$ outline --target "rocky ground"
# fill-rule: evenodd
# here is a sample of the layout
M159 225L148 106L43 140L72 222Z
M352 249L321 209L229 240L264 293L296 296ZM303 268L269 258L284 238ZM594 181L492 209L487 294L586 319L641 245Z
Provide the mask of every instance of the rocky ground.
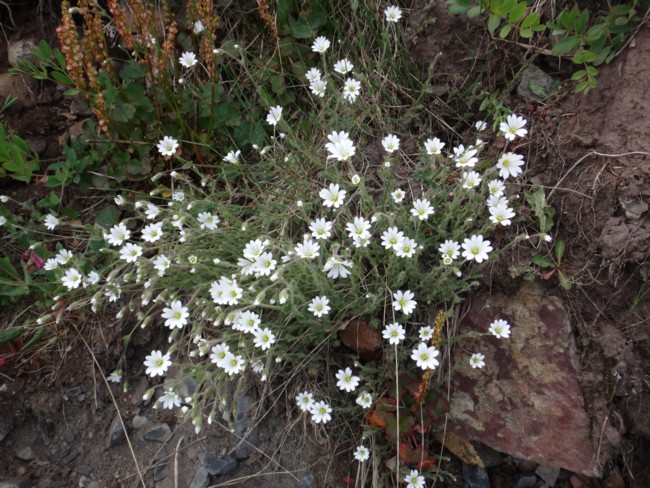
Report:
M648 113L650 29L644 25L618 59L602 69L599 87L587 96L572 94L567 67L550 58L539 57L533 61L546 80L564 83L561 89L540 103L531 99L524 82L512 90L506 105L531 120L527 183L544 186L550 203L556 210L556 238L565 238L568 248L561 266L574 284L570 292L560 289L555 275L528 285L523 279L535 252L528 246L516 247L485 272L485 290L473 297L454 331L481 330L497 315L510 317L520 330L506 346L487 343L487 353L500 368L480 384L460 367L449 386L452 414L436 435L440 452L453 458L443 466L458 477L439 486L467 486L473 488L607 487L614 488L650 486L650 369L648 268L650 176L650 117ZM119 384L106 384L98 374L95 359L105 372L113 368L121 331L130 325L81 321L70 326L61 350L53 350L18 366L0 368L0 487L129 486L180 487L232 486L261 487L343 487L357 473L349 452L329 438L326 432L309 429L290 407L294 392L280 391L262 401L263 384L238 384L239 397L229 415L196 434L192 426L142 400L142 395L150 386L137 359L157 341L143 334L132 353L134 369L124 373L130 386L126 395ZM501 56L487 56L495 46L481 36L479 27L447 13L443 2L415 1L409 16L413 53L424 71L435 59L436 69L430 85L442 95L466 85L484 64L496 80L515 75L528 51L499 44ZM12 44L30 38L52 40L52 35L23 19L24 27L4 30L8 38L0 42L0 101L9 93L18 94L21 102L6 114L6 121L45 158L57 156L60 141L83 117L53 87L6 77ZM30 199L40 190L3 182L2 193ZM9 323L15 311L2 310L2 321ZM83 329L87 347L74 330ZM188 395L195 385L187 381Z

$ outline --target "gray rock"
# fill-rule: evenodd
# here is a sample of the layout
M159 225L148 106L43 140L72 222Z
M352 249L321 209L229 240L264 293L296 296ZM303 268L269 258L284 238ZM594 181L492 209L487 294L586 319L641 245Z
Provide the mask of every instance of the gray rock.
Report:
M190 484L190 488L207 488L209 484L209 474L207 470L203 466L199 466Z
M68 431L65 432L63 437L66 442L70 443L74 442L75 438L75 437L74 433L68 430Z
M13 76L8 73L2 73L0 76L0 97L5 98L10 96L18 98L18 105L24 107L33 107L36 102L36 93L38 89L38 82L32 78L25 76Z
M65 389L64 396L64 400L70 400L68 399L74 398L85 393L82 387L78 386L77 387L73 387L66 390Z
M159 464L154 468L153 477L154 482L156 482L160 481L164 479L169 475L169 471L168 464L166 463L161 463L163 464Z
M198 455L199 461L209 474L215 476L231 474L237 467L237 460L230 457L223 459L201 451Z
M619 197L619 203L625 212L626 218L633 220L639 220L643 214L647 212L649 207L647 203L643 199L639 198L629 198Z
M27 446L17 452L16 455L19 459L26 461L30 461L35 459L36 455L31 447Z
M249 458L252 452L252 449L255 443L257 437L255 432L252 431L248 434L247 434L237 447L235 450L234 455L237 460L243 460Z
M311 474L306 474L296 486L296 488L311 488L314 486L314 482L315 480L313 475Z
M252 402L252 399L247 395L242 395L237 398L236 404L235 427L235 433L240 436L243 436L248 429L249 425L249 413Z
M90 476L92 472L92 468L90 466L86 465L79 465L75 467L75 472L82 475L86 476Z
M463 476L463 488L491 488L489 477L486 469L478 466L473 465L463 464L462 474Z
M537 66L532 65L525 69L520 83L517 88L517 94L522 98L528 101L535 100L542 101L559 88L561 84L551 76L547 74Z
M137 384L134 388L131 394L131 403L134 405L138 405L142 404L147 406L151 403L152 399L147 400L143 400L143 397L149 387L149 384L146 378L147 377L143 377Z
M197 387L197 383L195 379L190 377L187 377L182 380L178 387L177 394L183 399L188 397L192 397L196 391Z
M537 476L530 474L525 474L519 475L514 478L513 488L532 488L537 482Z
M30 52L36 48L38 42L36 39L24 38L9 43L7 47L7 60L11 66L16 67L21 61L26 60L34 62L37 58Z
M88 484L87 488L100 488L100 486L98 482L96 481L92 481Z
M554 486L558 478L560 473L560 469L551 466L539 465L535 471L536 474L552 487Z
M0 482L0 488L32 488L33 485L29 477L21 476L23 477L17 477L5 480Z
M155 425L149 428L144 434L144 439L148 441L160 442L161 443L166 442L170 438L172 434L171 429L167 423Z
M125 439L125 434L119 415L116 414L113 420L109 429L106 441L106 450L116 445Z
M132 425L133 429L139 429L143 427L149 423L148 417L137 415L132 419Z
M0 442L1 442L6 438L9 433L9 431L5 429L1 428L0 429Z

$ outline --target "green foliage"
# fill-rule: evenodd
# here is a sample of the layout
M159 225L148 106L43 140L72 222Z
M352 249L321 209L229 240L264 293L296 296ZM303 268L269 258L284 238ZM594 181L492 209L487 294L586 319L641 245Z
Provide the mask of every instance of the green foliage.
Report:
M577 82L575 91L586 93L597 86L598 65L610 62L624 45L627 34L640 24L641 18L639 11L647 10L648 6L646 0L630 0L623 4L612 5L607 13L602 15L591 16L588 8L582 10L577 6L559 13L555 19L543 22L541 15L525 1L509 0L448 0L450 13L465 14L471 18L481 15L487 16L487 30L502 39L513 35L529 40L536 33L548 33L556 38L552 48L552 54L558 56L569 56L573 63L583 67L574 72L571 79Z
M8 176L15 180L29 183L39 167L39 161L38 154L31 150L27 142L15 134L11 133L6 126L0 122L0 177Z
M557 275L561 287L567 290L572 289L572 282L570 278L562 268L562 259L564 255L566 243L563 239L557 239L551 253L544 255L536 255L532 257L532 263L540 268L548 270L542 275L544 280L549 280L553 275Z

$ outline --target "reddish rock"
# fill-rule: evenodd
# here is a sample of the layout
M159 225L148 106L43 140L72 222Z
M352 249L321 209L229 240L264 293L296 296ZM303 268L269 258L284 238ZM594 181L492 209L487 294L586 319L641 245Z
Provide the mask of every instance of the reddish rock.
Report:
M498 339L491 335L463 342L463 350L455 349L452 358L453 369L448 430L468 439L480 442L498 450L517 457L591 476L600 474L591 440L590 422L586 413L578 379L578 363L569 317L560 299L555 297L544 297L542 291L535 285L527 284L513 297L496 294L475 299L469 312L460 324L458 334L462 335L472 331L487 333L490 323L496 319L505 319L511 324L511 336L507 339ZM486 364L483 369L471 369L468 362L469 353L483 352Z
M350 349L358 353L361 358L368 361L378 360L382 355L382 339L380 333L376 330L368 325L367 321L362 318L351 320L346 327L339 331L339 337L344 345Z

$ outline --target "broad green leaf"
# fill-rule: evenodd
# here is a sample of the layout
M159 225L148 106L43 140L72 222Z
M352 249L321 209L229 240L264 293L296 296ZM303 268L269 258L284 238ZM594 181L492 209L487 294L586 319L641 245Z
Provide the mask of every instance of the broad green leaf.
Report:
M558 274L560 285L560 286L566 290L570 290L572 287L572 283L569 277L565 276L567 275L561 271L559 271Z
M574 55L572 59L573 63L577 64L581 64L590 63L596 60L597 56L596 54L588 50L580 49Z
M294 37L298 39L307 39L313 37L314 33L312 27L307 19L301 17L295 22L291 23L291 32Z
M135 61L132 61L122 68L119 74L123 81L130 81L142 78L145 76L146 72L145 68L139 63Z
M480 5L476 5L472 7L467 11L467 16L470 18L474 18L479 16L482 12L483 11Z
M497 15L491 13L488 19L488 30L492 35L495 32L501 22L501 18Z
M532 263L543 268L554 268L555 264L551 258L545 255L536 255L532 257Z
M533 12L529 14L529 15L525 17L520 26L522 29L532 27L538 24L540 19L540 14L536 12Z
M562 55L574 50L578 47L580 43L580 39L575 36L569 36L555 43L552 49L552 54L557 56Z
M565 242L563 239L559 239L556 241L555 250L555 255L558 263L560 263L564 254L565 250Z
M513 6L513 8L509 11L508 18L511 23L516 23L523 17L525 13L528 5L524 2L519 2Z
M120 215L120 211L117 207L113 206L108 206L99 211L97 215L95 220L97 224L105 228L111 227L119 222Z
M499 33L499 37L502 39L506 38L512 29L512 26L509 24L505 24L501 29Z
M572 81L576 81L582 79L587 73L588 72L584 69L583 69L576 71L571 77L571 79Z

